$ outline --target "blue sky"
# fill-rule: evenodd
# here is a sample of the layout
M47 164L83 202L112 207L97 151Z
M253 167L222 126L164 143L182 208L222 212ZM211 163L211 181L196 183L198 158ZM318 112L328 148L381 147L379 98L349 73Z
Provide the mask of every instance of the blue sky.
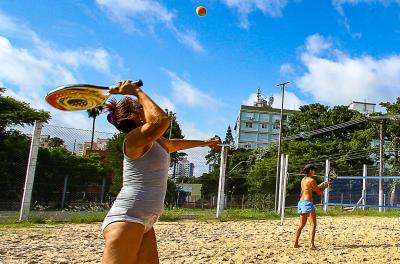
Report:
M276 84L286 80L291 82L287 89L286 108L295 109L304 104L317 102L328 105L348 104L353 100L367 100L371 102L394 101L400 94L400 1L382 0L210 0L84 0L30 1L26 0L10 1L2 0L0 4L0 86L8 87L7 94L28 102L34 107L51 111L53 117L52 124L85 129L90 129L91 123L84 112L66 113L51 109L43 100L45 93L57 86L73 83L89 83L103 85L111 85L120 79L142 79L145 84L143 89L163 107L171 109L176 113L186 138L204 138L217 134L224 137L227 125L233 126L241 104L250 103L254 100L256 88L261 88L264 96L275 95L275 106L279 107L280 91ZM98 131L114 131L101 116L97 127ZM198 17L194 12L198 5L206 6L208 12L206 17Z

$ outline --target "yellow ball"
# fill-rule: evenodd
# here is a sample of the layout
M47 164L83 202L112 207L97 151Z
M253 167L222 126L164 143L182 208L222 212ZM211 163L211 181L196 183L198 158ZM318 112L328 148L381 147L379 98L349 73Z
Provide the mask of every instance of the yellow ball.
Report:
M201 6L199 6L196 8L196 12L198 16L205 16L207 12L205 7Z

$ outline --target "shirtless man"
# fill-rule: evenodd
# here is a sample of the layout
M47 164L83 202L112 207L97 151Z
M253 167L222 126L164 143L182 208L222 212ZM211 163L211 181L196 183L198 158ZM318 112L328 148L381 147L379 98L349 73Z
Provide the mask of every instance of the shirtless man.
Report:
M302 230L307 222L308 218L310 225L310 248L314 250L316 249L314 242L315 235L316 229L316 219L315 208L313 202L313 192L318 193L316 194L321 195L325 189L329 186L330 182L324 182L318 185L315 179L316 173L316 169L314 165L309 164L304 167L303 172L306 176L302 179L301 184L301 197L298 203L298 209L297 211L300 215L299 220L299 224L295 234L295 240L294 247L297 248L299 247L298 241Z

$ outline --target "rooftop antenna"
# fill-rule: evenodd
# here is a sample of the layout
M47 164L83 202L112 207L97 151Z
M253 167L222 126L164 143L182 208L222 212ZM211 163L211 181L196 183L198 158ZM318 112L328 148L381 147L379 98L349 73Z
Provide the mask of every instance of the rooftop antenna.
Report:
M260 103L262 98L261 95L261 90L259 87L257 90L257 103Z

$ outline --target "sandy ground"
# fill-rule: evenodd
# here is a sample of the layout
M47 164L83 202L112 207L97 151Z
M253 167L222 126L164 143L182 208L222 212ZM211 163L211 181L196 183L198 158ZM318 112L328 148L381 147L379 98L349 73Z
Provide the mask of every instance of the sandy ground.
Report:
M159 252L161 263L310 263L400 263L400 218L334 218L326 217L319 219L317 230L316 244L319 250L315 251L308 249L308 225L305 229L300 241L303 246L299 249L292 248L294 230L298 219L285 220L285 226L279 226L278 221L199 222L163 222L157 223L155 228L158 236ZM100 233L100 224L89 224L73 225L68 224L48 226L42 225L26 228L0 229L0 263L99 263L102 255L103 239Z

